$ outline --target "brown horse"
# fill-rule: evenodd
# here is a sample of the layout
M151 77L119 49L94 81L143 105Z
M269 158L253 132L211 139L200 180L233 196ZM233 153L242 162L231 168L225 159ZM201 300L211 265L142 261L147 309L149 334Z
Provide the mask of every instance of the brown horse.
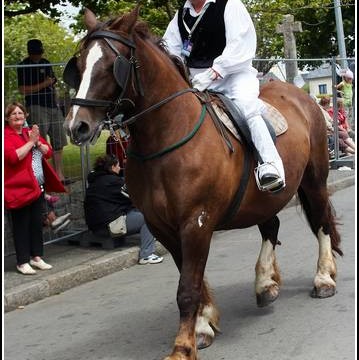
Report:
M262 87L260 97L281 111L289 123L287 132L277 138L276 145L284 163L286 175L286 188L277 194L258 191L253 172L255 159L251 156L249 181L239 207L231 218L226 218L242 178L246 175L244 168L246 147L227 134L234 147L234 152L230 151L214 122L171 59L152 37L144 23L138 21L138 7L131 12L104 23L98 22L91 11L86 9L84 19L88 32L80 46L78 56L70 61L64 77L78 88L65 124L68 133L75 144L86 144L96 138L103 125L119 113L123 113L122 124L128 126L131 137L126 172L126 180L131 198L144 215L152 233L170 252L180 273L177 298L180 315L179 329L172 352L166 360L193 360L198 358L197 349L211 344L218 329L219 314L211 296L204 275L212 235L215 230L241 228L257 225L262 235L262 245L255 269L256 276L255 289L258 306L266 306L279 296L280 276L275 256L279 226L277 214L297 192L311 229L319 242L319 255L312 296L322 298L334 295L336 287L336 266L333 251L341 255L339 234L336 229L334 214L327 192L328 160L326 129L320 109L302 90L283 82L272 82Z

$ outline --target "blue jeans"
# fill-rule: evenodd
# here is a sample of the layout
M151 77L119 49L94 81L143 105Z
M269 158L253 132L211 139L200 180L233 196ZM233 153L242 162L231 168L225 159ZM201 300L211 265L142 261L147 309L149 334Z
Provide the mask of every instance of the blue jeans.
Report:
M154 237L149 230L145 222L143 214L137 209L134 209L129 211L126 215L126 219L127 235L134 235L132 234L140 233L141 242L140 247L139 257L144 258L154 253L155 247L155 241Z

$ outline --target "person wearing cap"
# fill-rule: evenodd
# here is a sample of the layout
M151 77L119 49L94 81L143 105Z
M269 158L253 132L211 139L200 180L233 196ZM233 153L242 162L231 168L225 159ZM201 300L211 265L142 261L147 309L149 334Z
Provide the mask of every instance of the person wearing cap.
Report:
M353 87L353 77L354 77L353 73L350 69L346 69L342 71L342 80L338 85L337 83L336 88L342 92L342 96L344 101L344 106L346 113L347 117L351 130L355 131L355 126L353 117L352 112Z
M29 112L30 116L28 120L29 125L37 124L39 126L41 135L45 138L49 135L51 144L54 152L53 155L54 168L61 181L66 182L63 172L62 166L63 156L63 147L67 145L67 139L63 127L64 118L56 100L55 84L57 80L49 61L43 58L44 49L41 40L37 39L32 39L27 42L28 57L21 61L17 71L19 92L25 96L25 104Z
M285 187L285 175L282 160L275 146L262 116L267 107L259 98L259 81L257 77L257 71L252 65L256 50L256 32L251 18L246 8L240 0L187 0L176 13L166 29L163 39L170 53L182 59L189 69L192 86L200 91L211 90L221 92L232 100L246 119L251 135L252 141L262 160L255 171L258 186L261 191L277 192Z

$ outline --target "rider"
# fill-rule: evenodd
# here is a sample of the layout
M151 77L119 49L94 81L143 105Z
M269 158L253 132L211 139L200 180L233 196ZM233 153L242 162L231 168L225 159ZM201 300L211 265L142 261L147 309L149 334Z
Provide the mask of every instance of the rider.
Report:
M251 133L252 140L263 162L256 169L256 175L259 189L263 191L277 191L285 187L285 179L283 163L272 140L261 114L265 110L265 106L259 98L259 82L256 76L257 72L252 66L252 60L255 56L256 46L256 35L254 25L248 12L240 0L187 0L177 12L169 24L163 38L166 42L169 52L182 58L189 68L193 87L201 91L208 89L221 92L234 101L246 119Z

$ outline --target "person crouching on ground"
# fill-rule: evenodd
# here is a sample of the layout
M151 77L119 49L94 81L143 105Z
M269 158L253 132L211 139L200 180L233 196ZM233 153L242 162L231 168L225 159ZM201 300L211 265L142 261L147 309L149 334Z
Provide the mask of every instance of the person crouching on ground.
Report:
M124 178L120 176L121 169L118 157L111 155L99 156L95 161L94 170L88 174L88 186L86 190L84 205L85 220L90 230L96 234L104 230L108 231L109 225L121 217L125 216L126 234L131 235L139 232L141 240L138 264L154 264L162 262L163 258L154 254L155 248L155 238L150 232L145 222L143 214L133 206L132 202L127 193L125 186Z

